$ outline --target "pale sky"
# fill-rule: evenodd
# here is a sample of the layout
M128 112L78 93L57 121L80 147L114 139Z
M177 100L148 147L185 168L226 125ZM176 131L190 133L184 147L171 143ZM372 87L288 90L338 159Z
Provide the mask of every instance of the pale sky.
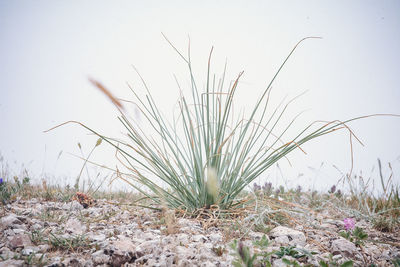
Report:
M68 120L77 120L109 135L118 137L123 130L116 118L116 110L108 100L88 82L88 76L99 80L117 96L127 99L132 98L126 82L130 82L139 91L144 91L131 65L136 66L148 84L152 93L167 117L171 118L178 95L178 90L173 74L186 86L189 78L185 64L162 37L161 31L182 51L186 54L190 35L192 60L199 85L205 83L208 53L214 45L213 72L220 76L226 59L228 63L227 80L233 80L242 69L244 74L239 87L237 108L249 110L286 56L299 40L308 36L321 36L321 40L307 40L297 50L273 85L272 99L278 104L285 95L291 98L307 90L306 94L291 106L286 118L286 123L300 111L307 110L292 130L293 134L315 120L341 120L376 113L400 113L400 14L400 1L53 1L13 1L1 0L0 7L0 153L17 174L22 163L39 179L42 172L64 183L73 182L83 162L67 153L79 155L78 141L87 154L97 139L79 126L69 125L46 134L42 131ZM346 174L351 168L348 132L343 131L313 141L303 147L307 156L298 151L289 156L293 167L281 162L283 176L294 186L301 184L307 187L328 188L341 177L332 164ZM400 183L400 118L380 117L362 120L349 125L366 146L354 143L354 172L376 179L377 158L381 158L387 176L387 164L391 162L394 172L394 181ZM96 150L93 159L100 164L115 166L113 149L103 145ZM277 168L271 168L258 181L283 181ZM299 173L304 173L300 180L296 180Z

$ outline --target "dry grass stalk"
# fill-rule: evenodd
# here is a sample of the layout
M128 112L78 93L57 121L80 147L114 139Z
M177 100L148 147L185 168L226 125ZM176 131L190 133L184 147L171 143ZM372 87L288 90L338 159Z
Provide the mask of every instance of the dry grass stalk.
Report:
M124 110L124 107L120 101L107 89L99 82L91 78L89 78L89 81L97 88L109 98L115 106L121 110Z

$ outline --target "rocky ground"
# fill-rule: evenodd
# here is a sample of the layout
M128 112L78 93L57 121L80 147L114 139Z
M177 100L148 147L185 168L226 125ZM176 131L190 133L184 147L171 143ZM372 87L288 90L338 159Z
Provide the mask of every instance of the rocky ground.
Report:
M320 266L320 261L324 260L330 266L337 266L351 259L355 266L392 266L393 259L400 257L400 237L398 233L383 233L373 229L364 221L358 219L356 225L364 229L369 236L362 246L358 246L337 234L344 227L343 220L328 210L316 211L302 211L307 216L297 217L293 216L282 226L275 224L263 227L257 225L254 214L246 214L234 220L212 220L197 218L192 218L173 212L172 217L165 212L116 203L102 199L97 200L93 205L86 207L76 200L67 202L55 202L36 199L24 200L19 198L13 202L1 207L0 244L0 266L182 266L233 266L232 262L239 259L239 252L231 247L234 240L241 240L238 247L248 247L251 254L272 252L268 259L272 266L286 266L284 259L297 262L298 266ZM253 242L261 239L265 235L269 241L267 246L257 247ZM273 253L279 250L283 253Z

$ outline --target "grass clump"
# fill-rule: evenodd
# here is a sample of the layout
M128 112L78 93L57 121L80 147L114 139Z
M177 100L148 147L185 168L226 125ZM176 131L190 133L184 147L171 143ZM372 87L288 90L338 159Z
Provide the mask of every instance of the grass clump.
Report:
M26 176L20 182L20 179L16 176L14 176L14 182L9 182L2 178L0 178L0 202L4 205L15 199L18 195L22 195L29 192L30 184L30 178Z
M145 98L141 96L129 85L134 96L136 105L153 132L145 130L128 116L121 102L115 97L99 82L91 80L93 84L110 98L120 112L119 120L127 132L127 140L121 140L105 136L81 123L74 121L65 122L78 123L116 148L118 159L128 172L116 170L117 176L161 206L164 202L171 208L193 212L199 209L214 207L224 210L240 207L243 203L239 197L241 192L261 174L295 149L300 149L303 144L313 139L343 128L348 129L351 136L355 136L345 123L368 116L343 121L319 122L312 123L287 142L282 139L296 120L297 116L277 134L273 133L282 128L281 119L293 99L286 104L271 109L269 100L272 86L278 75L298 46L304 40L318 37L308 37L300 41L287 56L261 95L254 103L248 117L235 117L233 111L234 98L243 72L239 73L233 83L226 85L225 78L225 68L219 82L211 72L212 49L209 57L204 91L200 89L193 73L190 51L186 57L170 43L187 66L190 79L190 95L186 95L182 92L178 102L179 112L172 123L163 116L142 77L139 74L146 92ZM281 188L272 193L277 196L285 192Z
M225 71L218 85L210 75L211 61L211 52L208 62L208 66L206 87L204 92L200 91L194 78L190 56L186 57L176 50L188 66L191 82L191 100L182 95L179 101L179 116L172 126L163 118L149 91L144 101L132 90L143 114L150 123L160 142L158 143L149 138L122 113L119 119L128 132L131 143L119 142L116 146L119 153L125 159L133 173L129 177L150 189L155 195L151 195L132 183L134 187L157 202L165 201L170 207L192 211L217 204L222 209L228 209L238 206L241 202L237 200L239 193L260 174L280 159L309 139L326 132L320 130L309 136L278 146L275 150L273 147L279 144L280 139L286 130L277 138L272 133L287 106L281 110L276 109L273 116L267 118L266 114L271 86L273 81L294 50L293 49L255 105L249 119L232 117L232 105L242 72L238 76L232 85L225 92L224 83ZM158 177L169 186L166 190L149 177ZM178 136L179 128L183 136ZM270 138L272 144L266 146ZM237 119L232 125L228 123ZM111 142L110 138L105 139Z
M382 167L381 162L378 158L380 192L379 194L374 193L375 187L374 182L371 177L366 178L361 175L355 175L351 178L347 179L350 189L350 196L341 199L344 203L340 204L348 207L356 217L361 218L369 222L371 222L375 229L384 232L396 232L400 225L400 186L392 181L394 176L390 162L388 166L390 173L388 177L384 177L382 173Z
M80 235L68 237L59 236L52 233L46 235L43 231L35 230L31 232L31 240L34 244L38 245L42 244L46 244L50 245L51 249L55 251L55 250L59 250L73 252L81 252L88 249L92 248L93 246L89 240L83 235Z

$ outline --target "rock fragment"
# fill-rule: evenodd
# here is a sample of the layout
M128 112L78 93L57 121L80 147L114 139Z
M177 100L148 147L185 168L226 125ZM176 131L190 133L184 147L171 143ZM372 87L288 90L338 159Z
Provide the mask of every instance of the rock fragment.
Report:
M6 216L2 218L1 217L0 224L0 230L3 231L6 229L10 228L13 229L17 227L15 226L19 226L22 225L22 221L18 219L16 215L12 213L11 213Z
M278 226L271 230L270 235L276 239L278 243L287 243L291 245L298 245L304 247L306 244L306 238L303 232L298 231L287 227L282 226ZM289 242L286 241L288 240Z
M110 256L105 254L104 255L104 250L100 250L95 252L91 255L92 260L95 265L108 264L110 260Z
M354 243L351 242L341 237L340 238L333 241L331 246L332 254L335 255L343 254L344 255L347 257L351 257L352 258L357 254L358 254L357 248Z
M11 238L8 243L8 247L12 249L21 248L23 248L27 246L31 246L32 244L30 237L26 234L19 234L21 235L16 235Z
M8 260L0 262L0 267L20 267L24 266L24 261L22 260L18 260L8 259Z
M71 218L66 222L65 226L65 230L70 233L73 234L77 235L81 235L85 232L86 228L80 221L75 218Z

